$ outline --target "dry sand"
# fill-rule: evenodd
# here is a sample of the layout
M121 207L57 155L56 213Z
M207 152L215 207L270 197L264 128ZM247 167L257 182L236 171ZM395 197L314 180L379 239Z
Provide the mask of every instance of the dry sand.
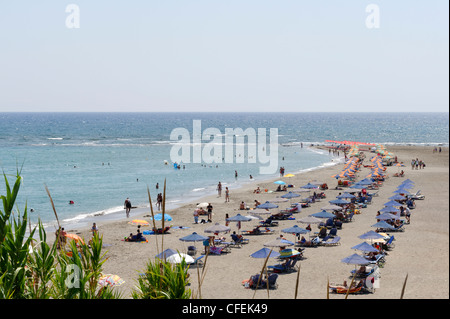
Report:
M333 247L306 248L304 252L305 259L300 262L300 281L298 292L298 299L327 298L327 280L337 283L347 279L353 266L342 263L341 259L354 253L351 247L363 241L357 237L373 228L376 213L388 199L399 184L406 178L412 179L416 186L413 191L421 190L426 196L425 200L416 200L416 209L412 210L411 222L403 233L395 233L395 247L386 258L386 264L381 270L380 287L373 294L351 295L351 299L399 299L406 274L408 278L404 298L430 299L435 298L449 298L449 165L448 148L444 148L442 153L433 153L430 146L387 146L388 150L398 156L398 160L405 163L406 176L402 178L391 176L398 171L398 167L388 167L387 172L389 177L379 191L379 196L373 198L373 203L356 215L353 222L344 224L338 234L341 238L341 245ZM285 181L298 187L310 181L326 182L331 189L325 191L327 198L313 204L298 214L294 214L295 220L280 221L279 226L274 228L275 235L248 236L250 243L240 248L232 248L230 253L218 256L208 256L205 279L201 289L201 297L205 299L251 299L255 291L242 287L242 281L261 271L264 260L251 258L250 254L262 248L264 243L279 237L281 229L295 225L306 227L296 221L300 218L319 211L341 191L332 189L338 184L331 176L341 171L343 164L299 174ZM132 243L121 240L131 232L136 233L136 226L129 225L127 220L105 223L99 220L98 224L104 243L112 245L106 248L108 260L104 265L104 272L117 274L127 282L119 288L125 298L130 298L137 281L138 273L143 271L148 260L157 255L156 235L147 235L148 243ZM257 199L262 202L276 198L283 193L254 194L253 190L258 186L262 189L274 190L276 185L272 181L256 182L243 188L230 190L230 203L224 203L224 197L214 195L169 211L174 220L166 223L176 226L189 226L189 229L171 230L169 234L157 236L159 245L164 236L164 249L171 248L185 252L191 243L181 242L180 238L195 232L206 235L203 230L212 224L194 224L193 211L197 202L211 202L214 207L213 222L225 223L225 214L232 216L239 212L239 203L244 200L249 206ZM294 299L297 272L278 276L278 289L270 291L270 298ZM411 170L410 160L417 157L427 163L424 170ZM198 291L197 268L189 269L192 291ZM242 224L242 230L251 230L259 221L251 221ZM267 298L267 290L258 290L255 298ZM364 178L370 170L364 167L356 180ZM77 230L85 239L90 237L89 230ZM147 207L139 212L141 216L151 214ZM203 247L201 241L194 244L201 253ZM343 295L330 294L330 298L342 299ZM284 234L287 239L294 240L294 235ZM235 223L230 223L231 230L237 230ZM285 209L290 203L281 203L280 207ZM276 260L271 258L268 265L276 264ZM366 152L368 159L373 155ZM167 183L177 182L168 179Z

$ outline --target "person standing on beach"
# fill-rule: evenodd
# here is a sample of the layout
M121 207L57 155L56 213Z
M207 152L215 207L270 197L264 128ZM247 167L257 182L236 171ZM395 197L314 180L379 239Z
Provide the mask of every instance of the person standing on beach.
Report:
M199 210L197 209L195 209L193 214L194 218L194 223L197 224L198 224Z
M238 173L235 169L235 178L237 181L238 175Z
M222 186L220 180L217 186L217 189L219 197L221 197Z
M225 202L229 202L229 192L228 187L226 187L225 196Z
M213 205L212 207L211 203L208 203L207 209L208 217L208 222L212 222L212 213Z
M130 213L131 207L131 203L129 199L130 198L127 198L124 203L124 207L126 211L126 217L128 218Z

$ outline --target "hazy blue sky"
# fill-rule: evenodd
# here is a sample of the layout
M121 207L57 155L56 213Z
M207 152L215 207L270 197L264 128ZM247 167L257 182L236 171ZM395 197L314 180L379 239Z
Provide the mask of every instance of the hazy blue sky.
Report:
M447 0L418 1L366 0L147 0L143 1L59 0L38 1L2 0L0 4L0 111L443 111L448 112L449 60L449 4ZM65 7L75 3L80 10L80 28L67 28ZM368 28L366 6L376 4L380 11L380 28Z

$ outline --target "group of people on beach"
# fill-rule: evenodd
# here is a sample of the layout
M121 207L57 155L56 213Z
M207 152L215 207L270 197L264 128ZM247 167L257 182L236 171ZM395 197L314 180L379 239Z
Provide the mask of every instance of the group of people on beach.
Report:
M416 159L412 159L411 162L411 168L414 169L418 170L419 169L424 169L426 165L425 165L424 161L420 160L417 157Z

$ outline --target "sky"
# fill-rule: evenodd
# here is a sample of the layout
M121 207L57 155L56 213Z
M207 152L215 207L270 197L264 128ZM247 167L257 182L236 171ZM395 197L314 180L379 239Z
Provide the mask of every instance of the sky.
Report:
M447 0L420 1L358 0L163 0L108 1L104 0L1 0L0 5L0 112L26 111L71 112L199 112L204 111L235 112L448 112L449 98L449 4Z

